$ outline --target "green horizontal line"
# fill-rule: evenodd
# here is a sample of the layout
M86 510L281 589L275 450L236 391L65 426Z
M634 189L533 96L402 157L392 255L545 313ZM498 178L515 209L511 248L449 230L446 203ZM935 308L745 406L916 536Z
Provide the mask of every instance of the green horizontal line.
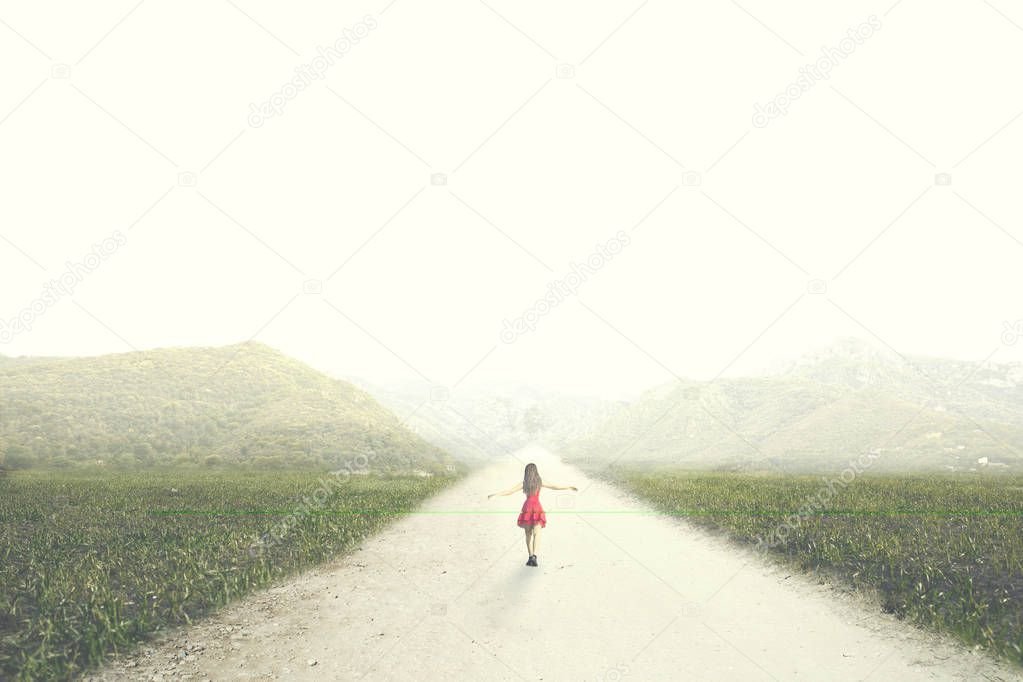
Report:
M953 516L971 515L1023 516L1023 510L841 510L825 512L801 513L797 510L787 511L694 510L661 511L633 510L545 510L546 514L666 515L679 516L719 516L726 515L749 516L784 516L797 515L806 517L819 516L874 515L885 516L918 515ZM224 510L205 511L195 510L172 510L150 511L150 515L198 515L207 516L240 515L321 515L325 516L377 514L430 514L483 515L487 514L514 515L517 510L377 510L367 509L363 510Z

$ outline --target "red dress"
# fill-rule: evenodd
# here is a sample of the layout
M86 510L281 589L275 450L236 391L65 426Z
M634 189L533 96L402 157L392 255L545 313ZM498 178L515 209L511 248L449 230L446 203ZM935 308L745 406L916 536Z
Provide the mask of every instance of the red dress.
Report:
M539 499L539 490L533 494L529 495L523 504L517 523L518 527L525 527L539 525L544 528L546 527L546 518L545 513Z

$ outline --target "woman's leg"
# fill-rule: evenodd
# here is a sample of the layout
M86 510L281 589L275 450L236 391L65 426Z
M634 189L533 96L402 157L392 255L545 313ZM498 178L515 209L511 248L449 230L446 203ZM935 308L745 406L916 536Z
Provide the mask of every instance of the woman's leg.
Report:
M541 527L542 526L538 525L533 526L533 530L531 538L532 542L530 552L531 555L536 555L538 551Z
M532 543L533 527L529 526L525 526L524 528L527 551L530 556L533 554L532 549Z

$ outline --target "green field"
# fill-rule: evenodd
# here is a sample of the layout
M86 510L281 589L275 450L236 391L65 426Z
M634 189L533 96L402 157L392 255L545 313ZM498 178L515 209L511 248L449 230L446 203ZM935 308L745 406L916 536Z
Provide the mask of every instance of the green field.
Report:
M23 472L0 479L0 679L66 679L161 627L188 621L289 573L339 554L451 482L449 477L350 476L346 478L312 472L237 473L182 471L150 471L143 473L110 474Z
M751 544L800 568L867 591L877 598L881 608L914 623L954 633L969 645L979 644L1023 664L1023 478L1016 476L859 476L846 485L833 483L839 477L815 477L672 471L658 474L620 471L613 478L664 512L684 518L698 525L723 531L734 540ZM811 499L824 502L819 506L807 504Z

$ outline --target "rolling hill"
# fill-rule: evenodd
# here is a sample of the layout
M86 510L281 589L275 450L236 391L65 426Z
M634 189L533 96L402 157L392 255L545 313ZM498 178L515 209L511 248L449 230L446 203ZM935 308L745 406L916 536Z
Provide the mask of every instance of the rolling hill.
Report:
M763 376L721 379L713 382L679 381L650 391L596 428L592 433L567 445L566 457L595 470L616 463L716 469L758 469L788 471L840 470L861 454L876 453L871 469L881 471L1023 469L1023 366L900 356L855 339L844 339Z
M443 471L455 460L402 426L397 417L356 386L330 377L261 343L249 342L224 347L170 348L92 357L9 357L0 363L0 464L10 468L84 463L127 466L192 463L267 466L360 466L373 471Z

